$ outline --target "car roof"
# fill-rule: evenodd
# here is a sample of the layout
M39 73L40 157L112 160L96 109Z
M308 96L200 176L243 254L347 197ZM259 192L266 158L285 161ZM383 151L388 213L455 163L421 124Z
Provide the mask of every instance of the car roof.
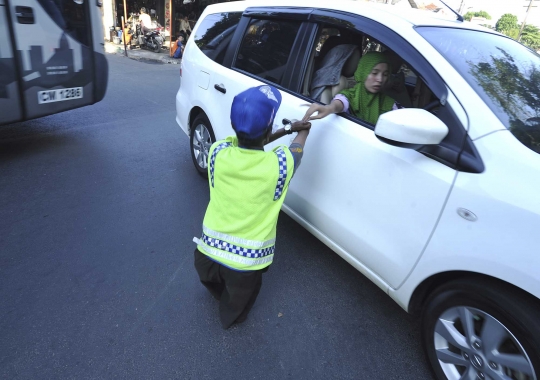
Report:
M247 0L243 1L239 1L215 4L208 7L207 12L221 12L242 11L251 7L278 7L301 8L314 8L343 11L344 12L362 15L385 24L406 24L410 27L419 26L426 26L447 27L474 30L499 34L492 30L466 21L462 22L455 19L447 18L440 16L436 13L420 9L409 9L388 4L380 4L363 1L345 0L332 0L332 2L319 0Z

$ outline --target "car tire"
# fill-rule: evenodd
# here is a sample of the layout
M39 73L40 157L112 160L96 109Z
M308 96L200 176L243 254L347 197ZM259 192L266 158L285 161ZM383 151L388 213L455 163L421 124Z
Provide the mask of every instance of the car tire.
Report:
M441 380L468 379L540 379L540 327L538 323L540 307L537 299L496 281L464 279L443 285L430 295L423 309L421 321L422 340L424 349L437 379Z
M216 141L216 139L210 122L205 114L199 114L191 124L190 141L191 156L195 167L199 174L205 178L208 178L208 153L212 144Z

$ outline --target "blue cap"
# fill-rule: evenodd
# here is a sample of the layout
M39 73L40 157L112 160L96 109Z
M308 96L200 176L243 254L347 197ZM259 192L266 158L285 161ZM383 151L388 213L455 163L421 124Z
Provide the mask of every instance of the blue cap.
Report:
M273 125L274 118L281 103L282 97L279 91L271 85L263 85L250 88L240 93L234 97L232 104L230 117L233 128L237 134L242 134L242 137L249 139L256 139L262 137L266 130Z

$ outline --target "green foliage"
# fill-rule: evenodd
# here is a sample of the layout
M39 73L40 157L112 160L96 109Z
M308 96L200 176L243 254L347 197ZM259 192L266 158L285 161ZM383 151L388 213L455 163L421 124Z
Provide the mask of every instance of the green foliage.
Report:
M540 29L533 25L526 25L523 30L520 42L534 50L540 49Z
M515 39L519 33L519 28L517 16L508 13L501 16L501 17L497 22L495 27L496 31L507 35ZM517 33L515 32L517 29ZM515 33L515 38L514 36Z
M476 17L483 17L487 19L487 20L491 20L493 18L485 11L479 11L478 13L477 11Z
M475 12L468 12L462 17L466 20L470 22L473 17L483 17L489 20L492 18L486 11L479 11Z
M505 34L511 38L515 40L517 40L519 35L519 29L512 29L507 31L506 31L502 34Z
M516 40L518 39L519 35L520 26L518 22L517 16L510 14L504 14L497 22L495 28L497 31L502 33ZM526 25L523 30L521 35L520 42L534 50L540 49L540 29L533 25Z
M472 17L474 17L474 13L472 12L468 12L463 16L464 20L469 21L471 21Z

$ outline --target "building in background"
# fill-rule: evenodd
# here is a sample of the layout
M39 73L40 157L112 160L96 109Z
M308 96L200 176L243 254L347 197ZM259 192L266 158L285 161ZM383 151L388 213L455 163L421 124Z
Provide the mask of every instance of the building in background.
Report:
M166 36L172 36L174 40L180 30L180 21L184 16L188 16L189 22L192 28L204 10L208 5L231 1L229 0L103 0L103 7L102 5L103 16L104 34L106 39L111 40L111 35L110 28L121 28L121 17L124 16L124 1L125 1L127 16L124 20L127 21L134 15L137 21L140 8L145 7L153 20L165 27L167 31Z

